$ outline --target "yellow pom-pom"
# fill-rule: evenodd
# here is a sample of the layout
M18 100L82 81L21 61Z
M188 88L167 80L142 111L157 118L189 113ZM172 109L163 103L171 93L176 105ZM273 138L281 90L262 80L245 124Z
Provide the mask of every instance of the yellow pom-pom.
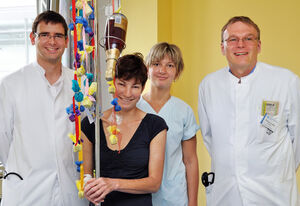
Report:
M80 55L80 62L84 61L86 56L85 55L85 51L78 51L78 52Z
M80 10L81 9L83 8L82 1L77 1L75 5L76 8Z
M110 135L109 139L111 144L113 145L117 144L118 140L117 136L115 135Z
M85 8L86 17L87 16L89 16L93 11L88 4L89 3L86 3Z
M78 68L77 71L74 72L76 75L80 77L84 75L85 73L85 69L82 64L81 67Z
M74 152L78 152L82 150L82 145L80 144L75 145L73 146L73 150Z
M77 73L78 71L81 76L85 74L85 69L83 65L81 65L79 69L78 67Z
M84 97L83 101L81 103L84 107L88 108L92 107L93 103L89 98L90 97L85 96L87 97Z
M93 95L97 90L97 83L96 82L92 82L89 88L88 93L89 95Z
M82 190L81 185L81 181L80 180L76 180L76 186L78 191L81 191Z
M81 181L80 180L76 180L76 185L78 192L78 197L82 199L84 196L84 192L81 187Z
M71 142L76 143L76 136L74 134L70 133L69 132L68 137L73 141Z
M107 84L111 86L112 84L113 86L113 80L109 81L107 81Z
M85 46L85 48L86 52L90 53L94 50L94 46Z
M115 131L117 128L117 126L115 125L111 125L113 126L109 126L106 128L109 133L112 134L114 130Z
M84 197L84 190L83 192L82 190L78 192L78 197L81 199L85 198Z
M111 126L109 126L106 128L107 130L110 134L112 133L111 130Z
M109 86L108 91L110 94L114 94L116 90L114 85L110 85L112 86Z

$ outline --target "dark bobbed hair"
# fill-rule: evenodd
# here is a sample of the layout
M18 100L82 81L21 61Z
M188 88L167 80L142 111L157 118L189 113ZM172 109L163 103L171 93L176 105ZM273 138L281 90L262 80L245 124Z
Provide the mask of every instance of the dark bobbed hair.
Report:
M64 29L65 34L67 37L68 27L65 20L63 16L62 17L59 13L52 11L46 11L41 13L35 18L35 19L32 25L32 33L36 33L37 31L38 24L41 22L45 22L46 24L50 23L55 24L62 24L62 25Z
M228 26L237 22L241 22L249 25L253 27L254 27L257 32L257 39L260 40L260 30L259 28L249 17L245 16L237 16L230 18L228 21L223 27L221 31L221 42L223 42L224 41L223 36L224 32L227 28Z
M128 54L123 56L118 59L116 66L116 70L115 77L119 79L129 80L133 78L135 79L137 83L141 83L143 88L144 87L147 80L147 68L145 64L143 59L143 55L140 53L135 53L133 54Z

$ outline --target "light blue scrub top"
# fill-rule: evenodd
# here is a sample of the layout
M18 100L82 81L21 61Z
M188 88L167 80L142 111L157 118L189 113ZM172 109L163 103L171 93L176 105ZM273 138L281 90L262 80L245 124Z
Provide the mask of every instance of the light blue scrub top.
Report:
M195 116L191 107L183 101L178 98L172 96L165 104L158 113L141 97L137 105L137 107L145 112L158 115L164 119L168 126L166 147L164 167L163 178L161 186L157 193L152 194L153 206L184 206L188 205L186 174L185 166L182 159L182 147L181 142L189 139L195 136L199 127L196 122Z

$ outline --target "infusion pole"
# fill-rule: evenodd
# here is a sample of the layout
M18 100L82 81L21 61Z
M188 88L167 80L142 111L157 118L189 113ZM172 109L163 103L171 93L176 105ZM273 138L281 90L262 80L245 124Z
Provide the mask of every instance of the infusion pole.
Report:
M100 115L102 107L101 100L101 84L100 63L99 47L98 43L99 35L98 14L98 10L100 7L99 0L94 0L94 13L95 17L94 24L95 28L94 30L95 50L94 64L95 68L95 76L97 84L96 102L95 125L95 177L98 178L100 177Z

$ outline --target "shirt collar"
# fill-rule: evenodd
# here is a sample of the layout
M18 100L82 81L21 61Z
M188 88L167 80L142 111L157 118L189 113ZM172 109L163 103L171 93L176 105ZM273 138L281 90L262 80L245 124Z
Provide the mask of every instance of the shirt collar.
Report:
M256 67L256 64L253 69L251 71L247 76L254 72L254 71ZM232 72L229 66L229 71L232 75Z
M62 70L61 74L59 78L55 83L51 85L47 79L46 80L45 74L45 70L42 66L37 63L39 62L35 62L34 64L38 71L41 75L42 79L44 80L47 85L51 90L52 95L55 96L59 93L61 89L63 84L63 80L64 74L63 66L62 65Z
M230 77L231 80L238 83L246 83L250 81L255 77L258 72L257 69L258 71L259 66L259 62L257 62L257 63L252 70L248 75L240 78L238 78L232 74L231 70L230 70L229 66L227 67L228 73Z
M46 79L45 74L45 69L40 65L39 65L37 61L35 62L34 63L34 64L37 69L41 75L44 80L46 81L49 86L53 86L60 84L60 81L61 83L64 75L63 69L63 65L62 67L62 71L60 76L58 80L52 85L50 85L49 81Z

